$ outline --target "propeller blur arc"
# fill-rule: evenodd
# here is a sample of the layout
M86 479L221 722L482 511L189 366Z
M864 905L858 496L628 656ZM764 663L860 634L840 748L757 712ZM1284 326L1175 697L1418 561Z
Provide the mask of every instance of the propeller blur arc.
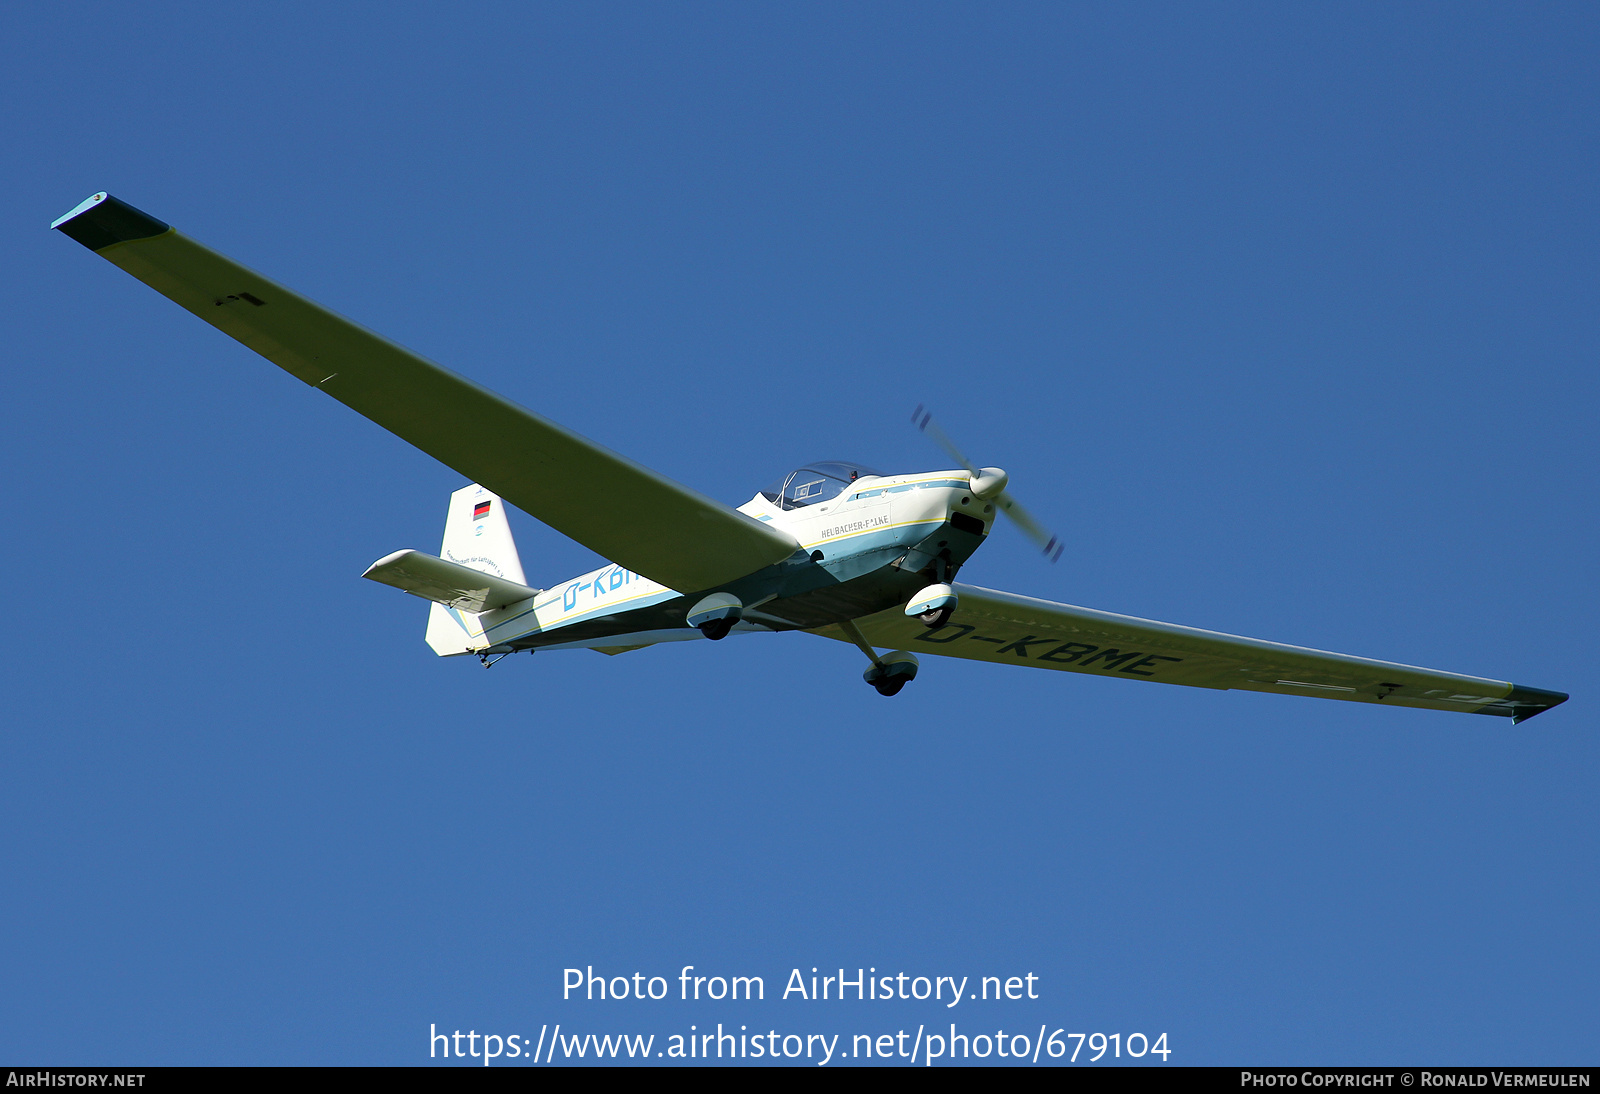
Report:
M998 509L1014 522L1021 531L1040 548L1047 559L1053 563L1058 561L1063 551L1063 543L1017 502L1008 489L1001 492L995 500ZM918 404L912 416L913 424L952 459L974 476L980 472L942 429L922 404Z

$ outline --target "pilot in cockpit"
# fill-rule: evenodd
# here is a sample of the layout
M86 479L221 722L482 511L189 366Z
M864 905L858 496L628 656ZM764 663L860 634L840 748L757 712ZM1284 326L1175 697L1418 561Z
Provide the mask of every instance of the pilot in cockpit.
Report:
M762 497L785 511L815 504L835 498L859 478L878 476L882 473L866 466L844 461L818 461L796 470L778 482L761 491Z

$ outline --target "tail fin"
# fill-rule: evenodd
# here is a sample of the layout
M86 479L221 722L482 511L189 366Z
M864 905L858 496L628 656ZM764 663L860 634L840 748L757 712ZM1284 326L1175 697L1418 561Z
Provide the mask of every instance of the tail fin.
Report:
M442 559L520 584L526 584L524 573L500 497L477 483L451 493L441 552ZM434 603L431 608L426 641L441 657L482 649L486 643L476 615Z
M520 584L527 584L500 497L476 483L453 492L451 496L440 557L449 561Z

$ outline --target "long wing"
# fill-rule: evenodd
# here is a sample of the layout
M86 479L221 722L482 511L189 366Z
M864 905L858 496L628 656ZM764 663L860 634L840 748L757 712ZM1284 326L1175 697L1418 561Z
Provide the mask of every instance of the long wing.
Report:
M855 621L873 645L977 660L1218 689L1238 689L1512 717L1517 722L1565 701L1568 695L1497 681L1264 641L1093 610L956 583L959 606L948 625L932 631L896 607ZM813 632L843 641L850 639L835 626Z
M799 546L792 538L588 440L337 315L184 236L165 224L102 192L51 225L305 382L342 402L474 481L485 485L530 514L623 567L684 593L709 589L789 557Z

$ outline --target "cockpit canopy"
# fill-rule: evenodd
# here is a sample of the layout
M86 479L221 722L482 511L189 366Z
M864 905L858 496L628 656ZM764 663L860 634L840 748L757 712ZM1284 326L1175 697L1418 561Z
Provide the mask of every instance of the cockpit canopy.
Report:
M836 497L858 479L882 475L882 472L857 463L842 461L816 461L794 471L761 491L761 496L781 509L788 510L819 503Z

